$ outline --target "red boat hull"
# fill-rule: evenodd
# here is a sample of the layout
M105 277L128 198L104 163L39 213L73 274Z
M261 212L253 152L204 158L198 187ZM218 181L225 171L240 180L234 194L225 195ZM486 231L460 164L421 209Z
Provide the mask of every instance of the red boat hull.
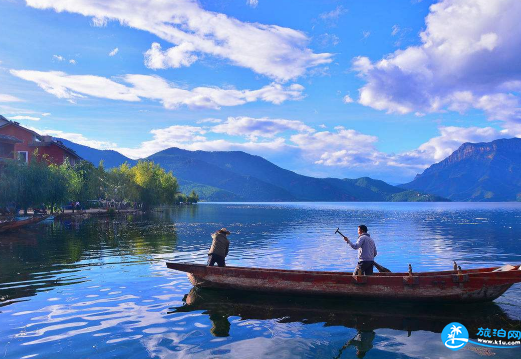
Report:
M0 224L0 233L6 232L7 231L11 231L28 225L37 223L42 221L49 217L50 216L36 216L31 218L23 220L17 221L13 221L5 223Z
M499 297L514 284L521 281L521 271L518 266L506 271L498 271L499 267L469 270L458 272L452 271L416 273L411 276L406 273L377 273L371 276L354 276L350 273L336 272L308 271L270 269L237 267L210 267L203 265L180 263L167 263L168 268L180 271L187 272L191 283L197 287L232 289L290 294L339 296L360 299L439 302L480 302L491 301Z

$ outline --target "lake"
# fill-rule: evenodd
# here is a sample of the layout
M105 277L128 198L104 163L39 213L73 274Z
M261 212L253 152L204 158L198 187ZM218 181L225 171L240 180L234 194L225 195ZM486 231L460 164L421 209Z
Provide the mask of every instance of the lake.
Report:
M165 260L206 263L212 232L222 227L230 229L231 250L226 263L230 265L291 269L352 271L356 263L356 253L335 232L338 226L345 235L355 239L358 224L366 224L378 248L378 262L392 270L406 272L409 262L415 271L452 270L454 259L464 268L521 263L521 203L201 203L197 205L159 210L149 215L76 219L43 222L16 232L0 235L0 358L152 358L386 358L478 358L492 355L496 358L520 358L521 348L493 349L469 345L455 353L444 347L440 334L445 325L456 320L472 330L478 327L521 330L521 284L516 284L494 303L446 307L353 302L344 300L263 295L203 290L194 291L185 274L166 269Z

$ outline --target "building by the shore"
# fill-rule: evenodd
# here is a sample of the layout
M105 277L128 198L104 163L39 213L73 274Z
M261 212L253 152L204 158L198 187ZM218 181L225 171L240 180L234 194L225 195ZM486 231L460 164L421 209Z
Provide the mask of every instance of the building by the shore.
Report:
M11 121L0 115L0 161L7 159L17 159L23 162L30 163L34 158L34 153L36 149L38 153L38 157L42 158L45 157L50 163L61 165L67 160L72 165L76 164L81 158L75 151L67 147L61 142L56 140L51 136L44 136L22 126L17 122Z

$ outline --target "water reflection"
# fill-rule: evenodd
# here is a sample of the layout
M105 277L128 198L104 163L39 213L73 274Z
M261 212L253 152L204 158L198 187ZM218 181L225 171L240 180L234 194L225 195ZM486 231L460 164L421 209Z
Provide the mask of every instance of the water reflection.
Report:
M205 263L213 231L224 226L232 230L229 265L293 269L352 271L357 257L334 232L338 226L352 237L360 223L367 224L379 247L378 262L395 271L407 271L407 263L413 263L415 271L452 268L453 259L465 268L508 263L521 263L521 204L374 204L354 203L231 204L227 203L166 208L146 216L87 218L43 223L0 237L0 346L6 358L19 358L38 354L38 358L54 358L57 351L70 358L103 357L205 358L212 357L237 358L262 357L301 358L362 356L374 358L405 357L442 357L448 355L438 338L444 326L453 321L462 322L473 336L479 326L519 330L521 317L521 285L515 285L494 303L486 305L455 307L391 305L329 299L278 297L220 292L194 291L185 274L165 269L165 260ZM516 358L517 351L506 350L493 353L502 358ZM473 351L461 351L460 357L477 356Z
M360 331L340 349L339 354L334 358L336 359L340 358L344 350L353 345L356 349L356 354L357 358L364 358L366 354L369 350L373 348L373 342L375 338L376 334L373 330L369 331Z
M153 221L145 217L132 215L125 216L85 219L81 218L52 222L0 237L0 306L8 305L21 298L31 297L42 291L61 286L78 284L86 281L85 270L94 266L106 266L115 260L119 263L148 261L148 257L155 253L172 252L176 246L177 236L175 226L169 222Z
M182 306L172 308L167 314L192 313L201 312L209 318L212 324L209 332L216 337L226 337L230 335L231 321L238 317L242 321L261 320L265 321L274 320L278 323L322 324L326 327L339 326L356 329L356 334L339 349L337 358L349 347L354 347L358 358L363 358L372 347L377 330L390 329L406 332L408 337L414 336L414 332L426 331L439 334L448 323L459 322L465 325L471 338L475 338L479 327L500 328L507 330L521 330L521 320L512 318L494 303L458 305L437 305L403 304L380 302L347 301L343 299L274 295L241 291L228 291L193 288L184 297Z
M349 301L343 298L326 298L276 295L241 291L229 291L195 288L183 297L184 306L172 308L171 313L202 311L209 315L214 327L218 328L217 332L226 333L230 326L221 317L239 317L243 320L254 319L277 319L280 323L301 322L307 324L322 323L326 326L341 326L353 328L364 332L385 328L409 332L423 330L440 333L447 324L454 321L463 323L471 333L478 332L478 327L507 327L511 330L521 328L521 320L511 318L497 305L493 303L454 305L427 305L404 303L405 304L367 301Z

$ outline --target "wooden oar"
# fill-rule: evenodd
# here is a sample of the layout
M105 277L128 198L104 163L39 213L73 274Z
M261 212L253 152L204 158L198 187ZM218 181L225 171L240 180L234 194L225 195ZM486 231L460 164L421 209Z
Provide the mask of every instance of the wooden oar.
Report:
M379 264L375 261L374 260L374 265L378 270L381 273L386 273L384 272L391 273L391 271L385 267ZM339 230L339 228L338 227L334 234L339 234L343 237L345 237Z
M391 273L391 271L385 267L381 265L376 262L374 262L374 266L377 268L380 273L384 273L385 272Z

